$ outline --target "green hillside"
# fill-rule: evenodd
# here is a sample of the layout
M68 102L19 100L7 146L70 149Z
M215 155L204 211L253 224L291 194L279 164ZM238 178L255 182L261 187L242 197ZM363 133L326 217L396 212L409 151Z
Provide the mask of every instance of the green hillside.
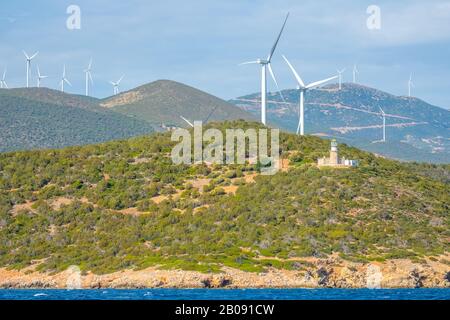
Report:
M154 131L148 123L106 110L95 104L95 99L61 93L57 91L41 88L33 88L29 89L0 89L0 151L5 151L44 148L51 148L102 142L110 140L130 137L144 134Z
M341 155L360 160L360 167L348 169L319 169L314 165L316 158L328 154L329 141L310 136L304 137L281 133L282 157L290 160L288 169L271 176L258 175L259 165L212 166L200 165L173 165L169 156L172 144L169 133L159 133L144 137L64 149L6 153L0 154L0 265L18 269L37 263L40 270L63 270L70 265L79 265L82 270L103 273L132 268L139 269L154 265L164 268L177 268L207 272L219 270L224 265L248 271L262 271L269 266L286 269L302 269L306 265L300 259L306 257L326 257L335 252L346 260L367 261L402 258L420 261L424 257L438 256L449 251L450 223L449 166L406 164L381 158L345 145L340 146ZM259 126L254 123L240 121L211 124L217 128Z
M159 80L103 100L101 100L100 105L126 115L135 117L149 122L159 128L162 124L167 125L186 126L186 123L179 116L184 116L192 121L197 120L204 120L210 115L209 119L214 121L242 119L246 120L257 119L250 114L225 101L207 93L186 85L174 81L166 80Z
M64 93L60 91L42 87L40 88L34 87L29 88L13 88L6 90L1 90L2 96L10 95L10 96L23 98L29 100L56 105L68 107L75 107L87 109L99 109L98 102L99 104L99 99L93 97L89 97L82 95Z

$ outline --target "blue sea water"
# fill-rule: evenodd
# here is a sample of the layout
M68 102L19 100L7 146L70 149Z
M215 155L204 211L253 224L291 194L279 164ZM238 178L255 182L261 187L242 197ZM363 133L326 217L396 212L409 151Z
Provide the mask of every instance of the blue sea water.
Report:
M134 289L130 290L122 289L65 290L51 289L4 289L0 290L0 300L94 300L215 300L342 300L450 300L450 288L446 289L427 289L424 288L420 289Z

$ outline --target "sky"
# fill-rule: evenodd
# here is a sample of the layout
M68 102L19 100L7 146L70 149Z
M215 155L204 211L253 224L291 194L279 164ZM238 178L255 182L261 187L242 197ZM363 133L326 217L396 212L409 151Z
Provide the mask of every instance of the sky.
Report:
M84 94L84 70L92 56L93 95L100 98L110 96L114 90L109 82L125 75L120 87L121 92L158 79L169 79L185 83L225 99L229 99L260 91L260 68L256 65L238 66L242 62L267 56L288 11L290 16L272 61L272 66L281 89L294 88L296 83L281 55L286 55L307 83L336 75L336 69L346 68L343 81L351 81L353 64L358 64L358 82L397 95L407 95L407 82L411 72L414 85L412 95L438 106L450 109L450 0L400 0L394 1L378 0L364 1L252 0L170 0L160 1L130 0L126 1L96 0L47 0L33 1L15 0L2 3L0 10L0 73L7 67L6 81L10 87L25 87L26 65L22 49L31 54L39 50L39 54L32 62L32 85L36 85L36 65L48 78L43 80L42 86L58 88L64 63L67 69L67 77L74 86L65 88L72 93ZM80 29L68 29L66 22L70 15L66 10L72 4L80 7ZM371 4L380 7L380 29L368 29L367 22L371 15L366 11ZM268 78L270 92L276 90L273 82Z

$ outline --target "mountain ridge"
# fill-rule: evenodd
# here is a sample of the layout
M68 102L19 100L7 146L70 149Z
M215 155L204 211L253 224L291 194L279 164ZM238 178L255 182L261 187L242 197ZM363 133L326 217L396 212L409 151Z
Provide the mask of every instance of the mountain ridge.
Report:
M119 94L119 95L106 98L101 101L100 105L111 109L120 113L146 120L156 126L163 124L171 126L186 126L186 123L179 117L182 116L188 118L192 121L197 120L205 120L210 114L210 120L214 121L219 120L231 120L235 119L254 120L255 118L231 104L219 98L193 87L171 80L158 80L153 82L143 85Z
M153 128L146 122L121 115L102 108L93 103L94 99L61 93L55 90L39 88L30 89L0 89L0 151L8 151L63 147L73 145L96 143L116 139L121 139L153 132Z
M146 134L155 130L162 131L174 126L184 127L188 125L179 117L184 116L192 120L203 120L252 119L251 115L220 99L195 88L176 82L168 80L159 80L138 87L120 94L102 99L66 93L46 88L26 88L0 89L0 124L0 130L4 133L0 140L0 151L10 151L24 149L49 148L62 147L73 145L88 144Z
M410 161L425 161L447 163L450 158L450 111L430 104L418 98L398 96L360 84L344 83L339 91L337 84L330 84L318 89L309 90L306 95L305 104L305 129L308 134L315 134L332 137L355 146L393 158ZM282 91L286 103L282 101L278 93L270 93L268 97L268 116L269 122L291 132L296 130L298 121L298 91L294 89L287 89ZM230 100L230 102L255 115L259 114L259 92ZM416 151L403 154L392 143L390 149L373 142L381 139L382 121L380 107L386 112L387 139L394 142L401 148L401 144L408 145Z

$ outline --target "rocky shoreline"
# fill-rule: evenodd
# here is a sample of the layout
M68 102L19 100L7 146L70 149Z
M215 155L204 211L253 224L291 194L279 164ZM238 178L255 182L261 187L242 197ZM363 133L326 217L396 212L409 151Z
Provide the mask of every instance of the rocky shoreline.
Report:
M339 259L325 259L316 261L309 266L301 270L287 270L269 269L263 273L252 273L226 267L221 268L223 272L208 274L193 271L173 270L161 270L154 267L141 270L128 270L102 275L96 275L92 273L81 275L76 268L55 274L37 272L30 268L22 270L8 270L4 268L0 269L0 288L82 288L86 289L107 288L320 288L417 288L421 287L434 288L450 288L450 266L444 263L428 260L424 263L414 263L409 260L391 260L381 263L372 263L368 264L347 262Z

